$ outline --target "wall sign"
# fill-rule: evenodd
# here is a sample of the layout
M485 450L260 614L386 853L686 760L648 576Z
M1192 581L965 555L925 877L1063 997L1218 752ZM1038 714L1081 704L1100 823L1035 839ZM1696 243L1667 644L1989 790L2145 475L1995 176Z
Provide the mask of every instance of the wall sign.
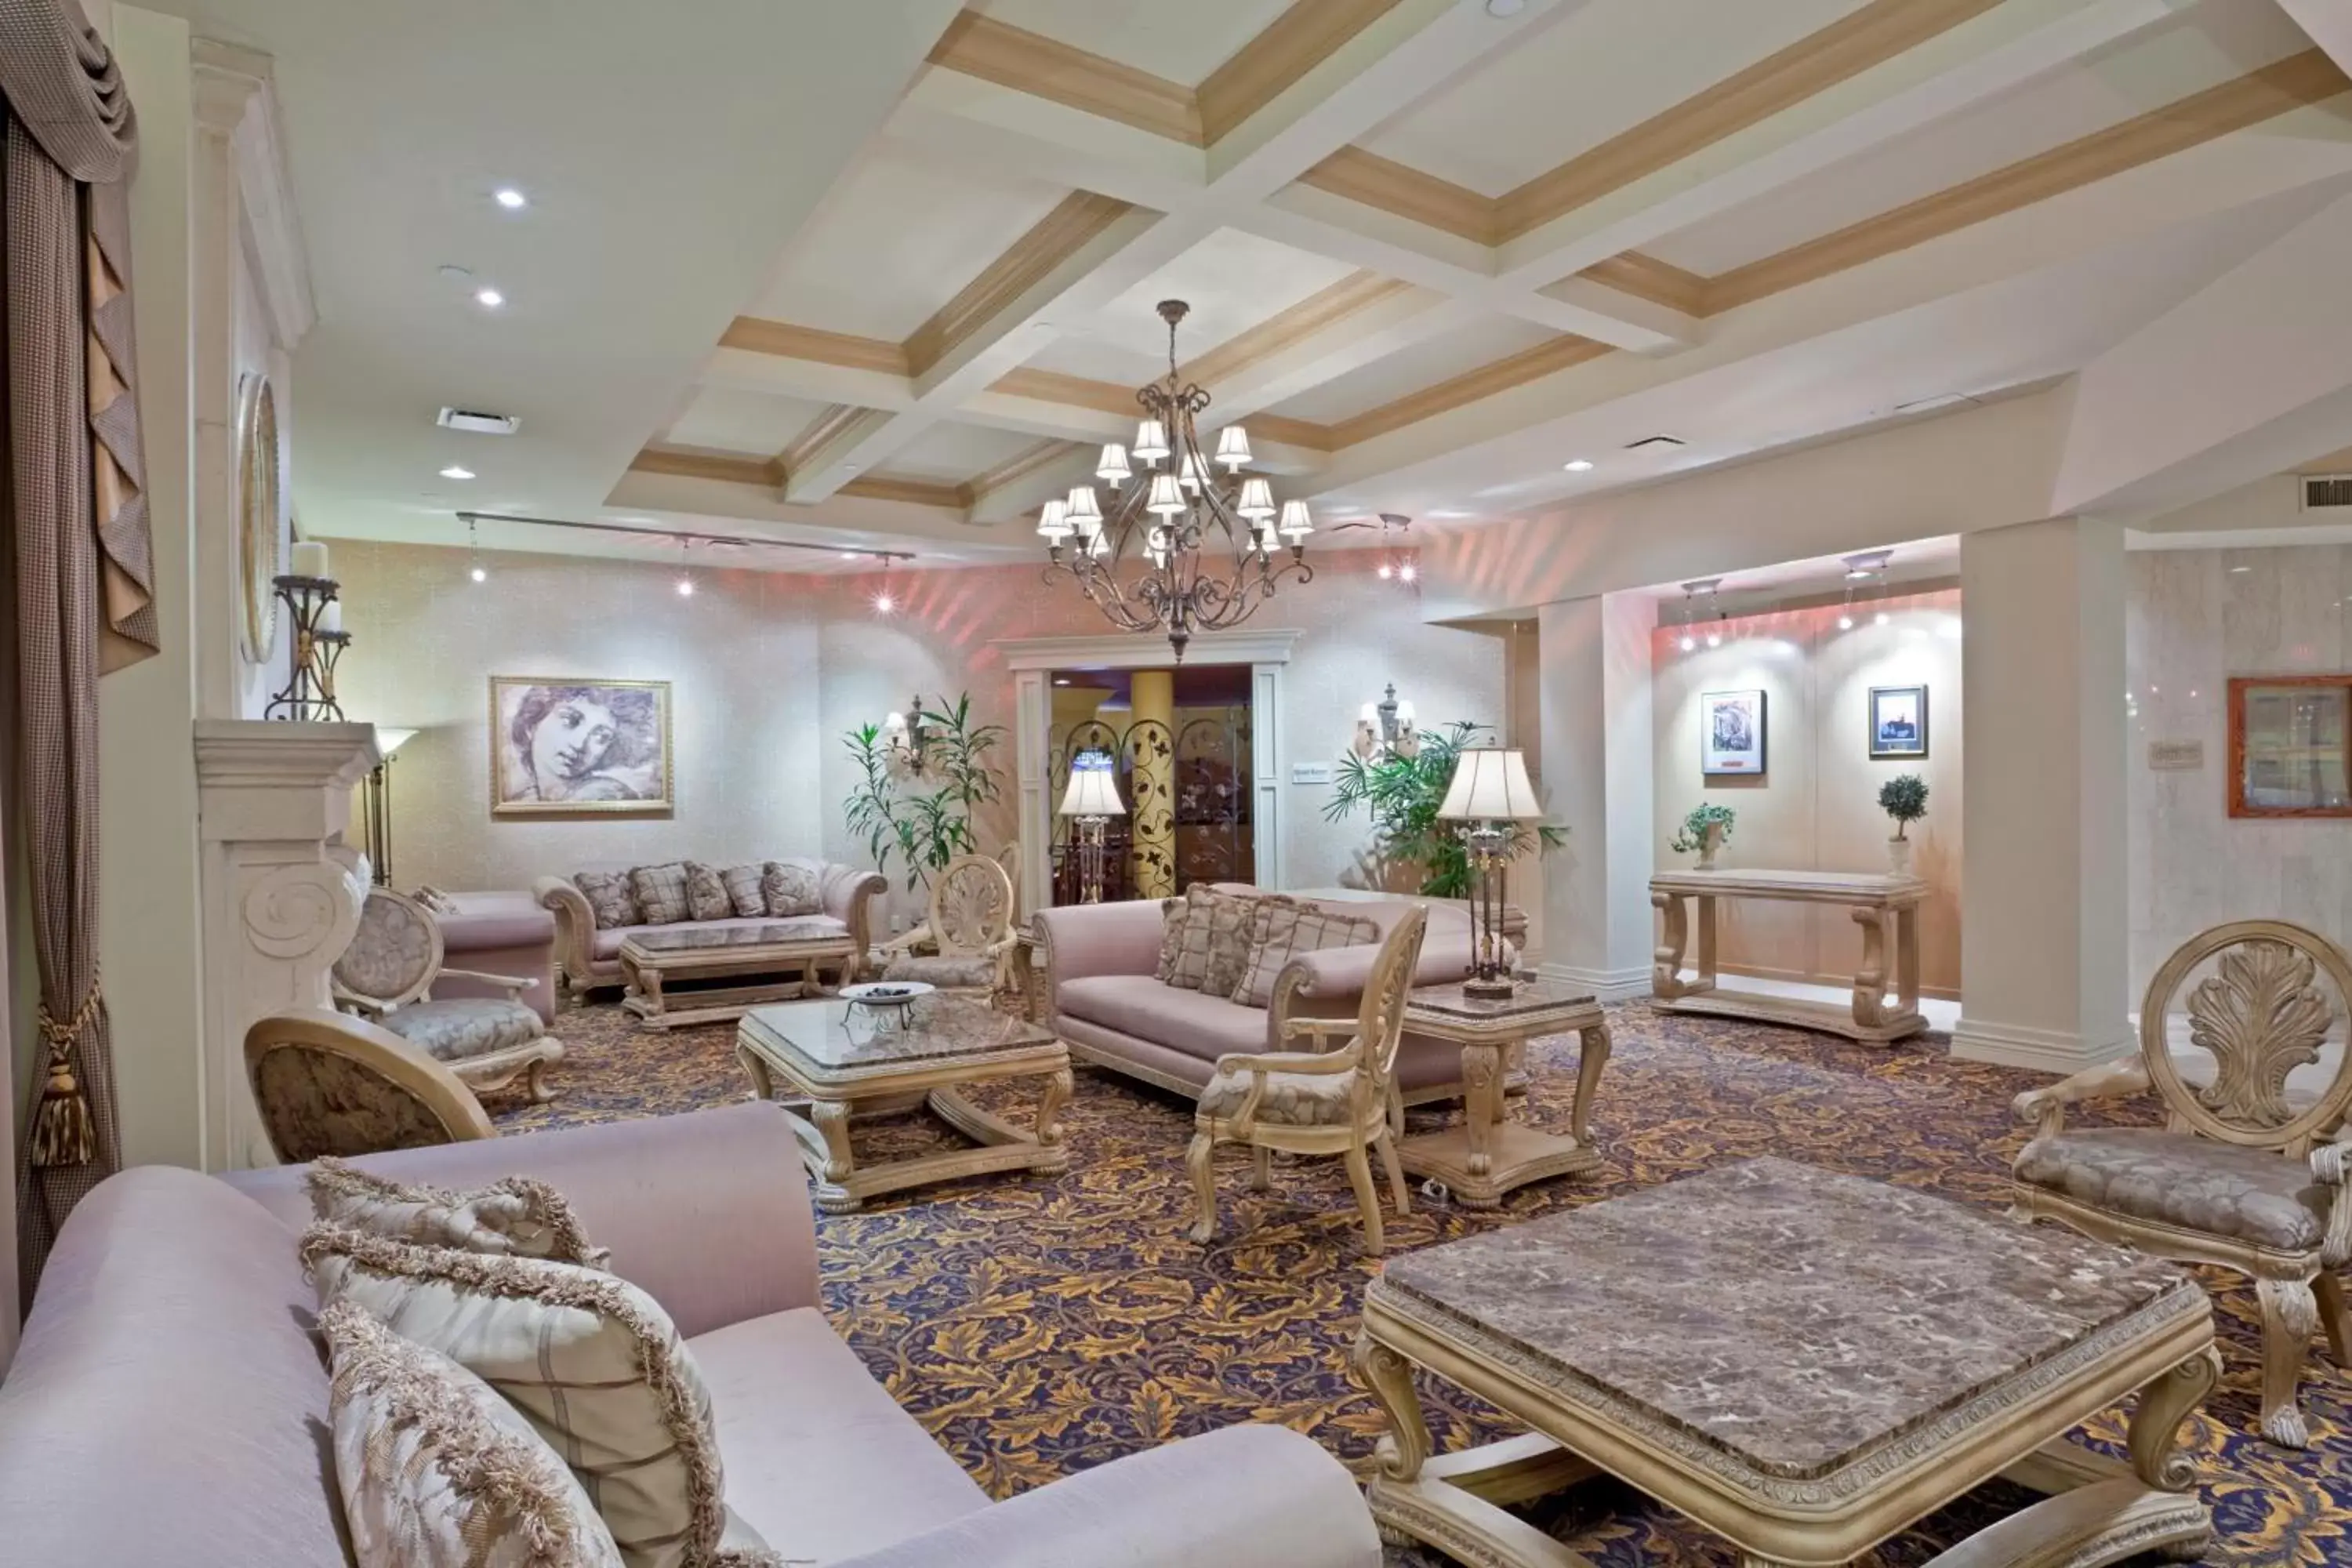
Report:
M1329 784L1334 781L1335 772L1333 764L1327 763L1297 763L1292 764L1290 781L1293 785L1318 785Z
M1766 693L1761 689L1703 693L1701 721L1702 773L1706 776L1763 775L1767 766L1767 732Z
M2147 747L2147 767L2155 771L2198 771L2204 766L2204 747L2201 740L2149 741Z

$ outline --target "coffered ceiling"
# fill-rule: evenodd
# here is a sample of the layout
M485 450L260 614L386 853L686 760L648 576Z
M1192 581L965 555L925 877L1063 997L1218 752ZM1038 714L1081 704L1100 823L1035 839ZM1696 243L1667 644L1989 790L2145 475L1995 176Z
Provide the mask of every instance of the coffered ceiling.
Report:
M1087 474L1094 445L1131 431L1135 384L1166 367L1160 299L1190 301L1178 353L1216 399L1205 425L1243 417L1278 489L1333 510L1396 510L1464 526L2067 374L2352 185L2352 82L2275 0L975 0L950 16L756 285L735 292L685 374L647 371L636 440L575 452L582 477L537 502L686 525L711 517L781 537L860 538L962 561L1027 555L1036 506ZM433 537L431 524L346 497L334 526L377 536ZM779 168L803 155L785 142L753 150ZM714 39L714 71L743 69ZM621 191L605 223L632 221ZM1626 449L1661 433L1682 445Z

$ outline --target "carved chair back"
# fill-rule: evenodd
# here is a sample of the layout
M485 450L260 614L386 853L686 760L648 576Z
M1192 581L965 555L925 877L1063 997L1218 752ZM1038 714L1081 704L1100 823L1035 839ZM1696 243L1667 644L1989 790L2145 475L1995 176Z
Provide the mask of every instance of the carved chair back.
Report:
M425 907L410 897L383 887L370 889L352 941L333 965L331 975L337 992L379 1011L390 1011L421 998L444 966L444 940L437 922Z
M247 1029L244 1047L248 1075L265 1133L280 1162L297 1164L326 1155L347 1156L488 1138L496 1132L471 1090L446 1067L381 1027L361 1019L325 1009L294 1009L265 1016Z
M2300 1159L2315 1138L2333 1130L2352 1105L2352 1048L2343 1054L2329 1082L2315 1100L2298 1108L2286 1094L2289 1073L2319 1061L2322 1043L2344 1019L2352 996L2352 960L2330 940L2304 927L2279 921L2244 921L2210 928L2177 950L2152 979L2143 1004L2140 1026L2141 1059L2150 1083L2167 1104L2171 1127L2231 1144L2277 1150ZM2211 1057L2212 1080L2201 1088L2184 1078L2172 1049L2168 1022L2177 994L2195 977L2185 1004L2191 1047Z
M1014 904L1013 883L1000 862L987 856L965 855L953 859L933 883L929 915L930 931L942 956L971 956L985 953L1011 935Z
M1385 1100L1401 1045L1404 1014L1424 940L1428 915L1426 905L1415 905L1395 922L1384 939L1361 997L1357 1029L1357 1041L1374 1101Z

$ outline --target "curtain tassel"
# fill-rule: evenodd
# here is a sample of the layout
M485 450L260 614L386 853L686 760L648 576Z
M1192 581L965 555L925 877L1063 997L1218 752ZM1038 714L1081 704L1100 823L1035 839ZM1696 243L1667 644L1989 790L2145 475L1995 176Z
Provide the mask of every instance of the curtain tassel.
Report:
M95 1129L88 1097L73 1069L73 1052L80 1037L95 1018L102 999L95 974L88 994L70 1022L60 1026L42 1005L37 1022L48 1051L47 1081L28 1134L30 1164L37 1168L77 1166L92 1162L98 1153Z

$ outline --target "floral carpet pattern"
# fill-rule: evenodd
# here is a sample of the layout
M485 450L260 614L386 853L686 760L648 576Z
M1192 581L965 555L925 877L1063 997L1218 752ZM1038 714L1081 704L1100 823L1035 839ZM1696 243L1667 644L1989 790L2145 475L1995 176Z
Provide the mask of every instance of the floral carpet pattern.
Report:
M1206 1249L1187 1240L1192 1202L1181 1160L1192 1125L1189 1104L1121 1078L1083 1068L1063 1121L1074 1162L1064 1177L1002 1176L922 1188L817 1224L826 1306L835 1326L896 1396L992 1496L1007 1496L1118 1456L1239 1421L1278 1422L1310 1435L1361 1472L1382 1422L1346 1364L1363 1288L1374 1274L1339 1162L1276 1158L1271 1191L1248 1193L1245 1153L1221 1156L1218 1239ZM1499 1212L1474 1213L1423 1197L1389 1230L1391 1252L1431 1245L1768 1152L2004 1208L2008 1163L2023 1137L2007 1110L2013 1093L2043 1079L1949 1058L1940 1036L1883 1049L1782 1028L1661 1016L1638 1001L1610 1009L1615 1047L1593 1121L1605 1163L1588 1175L1520 1188ZM2352 1563L2352 1384L2316 1339L2302 1393L2314 1446L2296 1454L2253 1437L2259 1387L2259 1311L2244 1282L2212 1274L2225 1378L2186 1434L2220 1532L2208 1563L2285 1566ZM570 1048L550 1106L490 1105L503 1131L683 1111L746 1094L729 1025L663 1034L640 1030L614 1005L568 1012L555 1029ZM1628 1488L1603 1480L1547 1501L1533 1514L1546 1529L1606 1568L1720 1568L1731 1550ZM2021 1503L2026 1493L1994 1482L1860 1560L1885 1568L1918 1563ZM1442 1450L1511 1435L1508 1420L1446 1385L1423 1379L1423 1397ZM1527 1118L1566 1125L1576 1045L1566 1037L1535 1043ZM858 1124L860 1158L909 1152L957 1137L915 1115ZM2110 1409L2086 1425L2084 1440L2119 1455L2124 1413ZM1013 1082L974 1097L1026 1121L1028 1087ZM1402 1552L1392 1563L1441 1564L1444 1558Z

